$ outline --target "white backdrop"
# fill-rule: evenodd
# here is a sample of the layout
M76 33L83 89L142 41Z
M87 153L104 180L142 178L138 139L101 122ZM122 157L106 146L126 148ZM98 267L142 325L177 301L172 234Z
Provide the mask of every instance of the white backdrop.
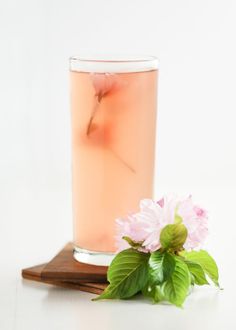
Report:
M228 0L118 0L56 0L6 0L1 0L0 5L0 148L1 152L0 169L0 201L1 205L0 224L0 250L2 263L9 269L16 269L47 260L66 242L72 238L70 180L70 133L68 56L81 53L146 54L159 56L160 62L158 130L157 155L156 197L166 192L193 193L195 199L210 209L212 215L213 231L221 228L221 221L234 224L233 209L236 179L236 135L235 124L236 99L235 94L236 60L235 34L236 28L236 2ZM220 258L219 237L209 241ZM226 220L222 204L226 205L229 218Z

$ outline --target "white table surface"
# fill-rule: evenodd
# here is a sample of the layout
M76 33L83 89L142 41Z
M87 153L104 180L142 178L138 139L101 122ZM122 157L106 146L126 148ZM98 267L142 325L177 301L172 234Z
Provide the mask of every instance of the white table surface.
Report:
M95 329L99 330L124 329L179 329L236 330L236 314L235 301L236 293L235 284L236 260L232 252L236 241L235 230L236 217L234 212L235 206L234 198L235 194L235 188L224 188L223 193L221 189L201 192L202 199L211 211L210 234L207 247L218 263L220 270L220 281L224 290L220 291L212 287L205 287L197 288L187 299L182 309L167 305L155 305L144 299L135 299L127 301L105 301L91 302L92 294L60 288L21 279L20 269L35 265L50 259L67 241L70 230L69 221L61 220L70 217L69 200L65 192L52 191L47 194L38 192L35 196L30 190L12 194L14 205L6 202L8 196L4 197L1 211L5 221L1 227L2 231L0 246L1 260L2 265L0 275L0 330L7 330L65 330L80 330ZM38 207L37 212L34 210L39 203L44 207ZM53 221L46 217L46 212L50 218L55 217ZM23 232L22 225L28 230ZM55 224L57 220L57 229L55 232ZM224 197L222 202L222 192Z
M167 330L172 329L223 329L232 330L236 328L235 311L235 306L233 298L236 290L231 291L229 287L222 292L217 291L210 288L202 288L197 290L188 297L183 309L165 305L154 305L147 301L142 299L137 299L130 301L108 301L92 302L91 299L94 295L82 292L53 287L20 279L13 279L7 281L1 285L1 295L0 299L1 309L1 319L0 317L1 330L14 329L31 330L52 329L97 329L101 330L120 329L163 329Z

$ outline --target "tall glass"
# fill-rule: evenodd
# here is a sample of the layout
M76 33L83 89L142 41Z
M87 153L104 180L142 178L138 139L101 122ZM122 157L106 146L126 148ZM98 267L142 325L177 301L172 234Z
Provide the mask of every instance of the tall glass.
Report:
M76 260L92 264L103 265L109 264L116 250L115 239L115 220L128 214L138 211L140 199L153 197L153 186L155 147L157 88L158 63L156 57L149 57L129 59L96 59L74 57L70 59L72 132L72 177L74 232L74 256Z

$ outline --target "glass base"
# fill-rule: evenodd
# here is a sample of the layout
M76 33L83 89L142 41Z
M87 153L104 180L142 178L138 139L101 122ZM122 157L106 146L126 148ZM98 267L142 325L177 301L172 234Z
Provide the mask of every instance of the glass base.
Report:
M73 255L75 260L79 261L80 262L93 265L104 266L109 266L111 262L115 256L115 253L113 253L107 252L109 253L103 252L93 251L74 246Z

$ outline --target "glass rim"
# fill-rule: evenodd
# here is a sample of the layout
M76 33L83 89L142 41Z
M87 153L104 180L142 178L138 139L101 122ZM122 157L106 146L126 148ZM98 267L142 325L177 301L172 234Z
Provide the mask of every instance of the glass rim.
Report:
M88 72L107 73L105 72L114 73L139 72L146 71L157 70L159 67L159 61L157 57L148 55L140 56L107 56L109 55L101 56L102 55L94 56L84 56L77 55L69 57L70 69L72 71L84 72Z

